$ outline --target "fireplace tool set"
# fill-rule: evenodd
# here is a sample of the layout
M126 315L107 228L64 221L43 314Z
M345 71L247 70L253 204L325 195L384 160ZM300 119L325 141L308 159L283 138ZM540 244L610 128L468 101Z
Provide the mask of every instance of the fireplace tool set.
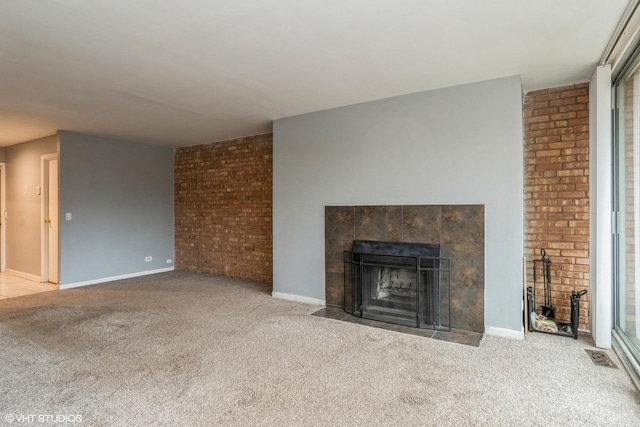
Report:
M541 306L543 316L551 319L555 318L555 308L551 302L551 262L546 253L545 249L541 249L541 260L534 260L533 279L535 284L537 281L537 268L536 264L541 265L540 270L542 270L544 295L544 299L545 305Z
M541 258L533 261L533 280L536 285L541 277L544 293L544 305L541 306L540 314L535 312L536 296L535 294L536 286L532 286L527 287L527 309L528 331L538 331L576 338L577 340L578 332L579 314L580 298L588 292L585 290L577 291L573 290L571 293L570 302L571 309L570 322L560 322L555 320L556 308L552 305L551 292L551 267L552 263L546 253L545 249L541 249Z

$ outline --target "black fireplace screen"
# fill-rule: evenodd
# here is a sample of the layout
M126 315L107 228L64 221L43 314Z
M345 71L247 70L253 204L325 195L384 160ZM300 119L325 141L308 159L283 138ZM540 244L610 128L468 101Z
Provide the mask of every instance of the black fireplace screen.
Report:
M354 241L354 251L344 251L344 306L346 312L360 317L413 327L450 330L450 260L440 256L440 245L434 244L395 243L387 242Z

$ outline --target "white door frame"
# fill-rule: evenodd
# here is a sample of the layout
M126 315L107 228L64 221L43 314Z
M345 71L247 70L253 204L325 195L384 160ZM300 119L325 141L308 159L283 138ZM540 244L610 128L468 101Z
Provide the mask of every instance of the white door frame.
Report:
M0 163L0 216L1 216L0 220L1 224L0 229L0 272L4 272L6 267L6 197L6 167L5 163Z
M44 221L48 218L48 199L49 195L48 174L48 163L49 161L58 159L58 153L51 153L53 154L41 155L41 185L40 189L41 203L41 281L45 283L49 281L49 235L48 230L49 224ZM59 253L59 242L58 244L58 255ZM59 264L58 266L58 276L59 274Z

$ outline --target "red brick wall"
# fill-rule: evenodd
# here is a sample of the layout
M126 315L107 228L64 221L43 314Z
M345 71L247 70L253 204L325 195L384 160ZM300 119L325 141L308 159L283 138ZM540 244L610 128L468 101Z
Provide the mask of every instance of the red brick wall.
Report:
M213 274L220 274L268 283L272 282L272 133L197 146L177 148L175 159L175 232L176 258L175 263L177 268Z
M588 82L561 87L534 91L525 95L523 108L525 171L525 231L524 252L527 259L528 283L532 284L532 260L540 258L540 249L544 248L552 263L552 304L556 306L556 318L568 321L570 312L570 295L572 290L589 289L589 114ZM581 298L580 329L590 330L588 313L590 294ZM543 302L541 279L536 292L537 298L536 311Z

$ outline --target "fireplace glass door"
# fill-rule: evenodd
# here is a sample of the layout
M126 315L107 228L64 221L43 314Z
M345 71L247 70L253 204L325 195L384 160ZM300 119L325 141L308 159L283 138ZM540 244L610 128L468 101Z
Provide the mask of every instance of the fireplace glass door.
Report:
M415 327L417 323L418 307L418 278L415 258L362 254L362 317L376 320L380 320Z
M450 306L449 259L437 257L421 257L385 255L344 251L344 303L345 311L363 318L414 327L438 329L450 329Z

